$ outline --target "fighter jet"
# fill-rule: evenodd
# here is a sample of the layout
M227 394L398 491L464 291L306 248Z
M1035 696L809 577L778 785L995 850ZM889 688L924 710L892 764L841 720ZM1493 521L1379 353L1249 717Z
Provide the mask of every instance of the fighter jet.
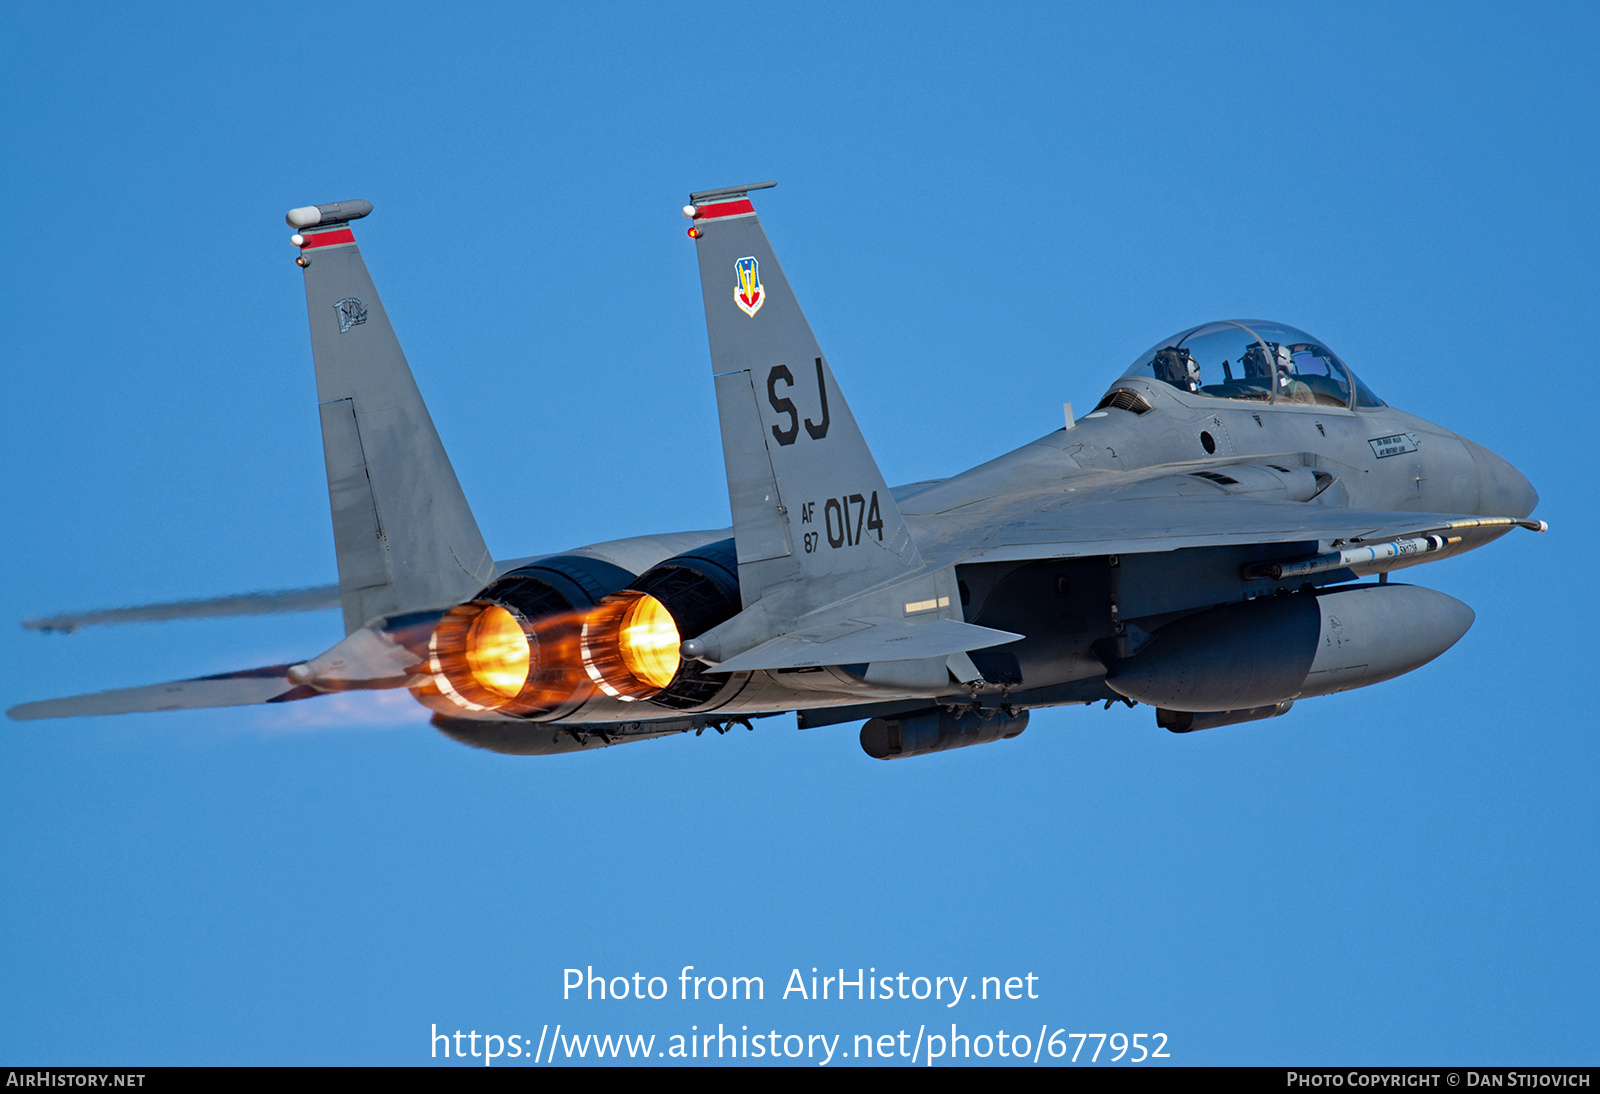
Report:
M346 636L325 652L297 663L16 706L9 716L27 719L299 701L353 689L407 688L445 734L467 744L511 754L563 753L735 725L794 711L801 729L861 721L861 747L875 759L906 758L1018 736L1034 708L1119 701L1153 707L1157 726L1180 733L1281 716L1300 700L1379 683L1422 666L1450 648L1474 622L1470 607L1440 592L1387 580L1393 571L1462 554L1519 527L1542 531L1534 488L1507 461L1468 439L1383 403L1322 340L1275 321L1208 322L1159 341L1120 375L1092 411L1045 436L952 478L891 487L884 479L763 229L750 196L772 182L693 193L683 210L698 257L732 528L652 534L535 557L496 560L483 540L364 262L351 225L373 210L365 200L299 207L288 214L306 291L339 581L335 587L32 620L34 628L340 605Z

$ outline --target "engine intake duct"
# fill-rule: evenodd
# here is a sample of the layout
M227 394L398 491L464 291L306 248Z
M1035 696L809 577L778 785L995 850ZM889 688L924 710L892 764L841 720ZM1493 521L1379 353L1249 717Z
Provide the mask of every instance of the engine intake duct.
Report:
M690 709L712 701L728 682L727 675L708 676L700 662L684 660L678 651L682 643L727 620L742 609L734 541L728 538L666 560L600 603L585 621L580 639L583 671L600 691L623 701L647 701L673 709Z
M445 713L458 713L460 708L526 715L547 714L587 694L591 688L580 667L579 640L581 613L635 578L631 572L597 559L576 555L552 557L502 575L469 601L452 609L437 623L428 644L434 687L417 689L418 698Z
M876 759L889 760L927 754L1017 737L1027 728L1029 713L1025 709L1011 714L996 710L958 712L945 708L869 720L860 730L860 743L866 753Z

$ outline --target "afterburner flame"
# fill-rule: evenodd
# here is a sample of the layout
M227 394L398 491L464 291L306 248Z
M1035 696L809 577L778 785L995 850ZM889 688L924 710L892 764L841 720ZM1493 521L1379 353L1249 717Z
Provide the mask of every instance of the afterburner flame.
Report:
M593 694L595 689L614 698L632 701L652 698L668 687L680 672L680 633L671 612L657 598L631 589L607 597L595 606L529 619L512 607L488 601L471 601L450 610L437 622L429 641L431 684L413 689L420 701L447 714L462 709L535 717L556 712Z
M518 620L506 609L497 605L490 605L481 612L468 630L464 651L467 663L474 678L491 692L509 699L517 697L528 681L531 652L527 636Z
M520 708L534 678L542 669L541 645L530 624L516 612L498 604L474 601L454 607L438 621L429 639L429 666L434 682L431 688L423 688L417 697L429 701L423 693L442 695L454 707L480 711Z
M677 673L680 666L679 648L681 641L675 621L665 607L653 596L643 595L629 610L624 619L618 641L619 649L624 665L638 679L657 688L665 688Z
M585 617L581 644L583 667L590 680L604 693L627 702L651 698L669 685L681 666L678 651L680 639L675 621L664 605L654 597L631 589L607 597Z

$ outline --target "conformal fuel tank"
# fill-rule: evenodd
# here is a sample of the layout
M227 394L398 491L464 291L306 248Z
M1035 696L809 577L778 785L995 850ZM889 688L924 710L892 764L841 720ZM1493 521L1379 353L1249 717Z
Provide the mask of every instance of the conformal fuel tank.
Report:
M1450 648L1470 628L1475 616L1468 606L1447 595L1419 586L1363 585L1269 597L1207 610L1178 620L1158 630L1141 652L1110 667L1107 685L1129 699L1177 711L1215 711L1257 707L1376 684L1420 667Z

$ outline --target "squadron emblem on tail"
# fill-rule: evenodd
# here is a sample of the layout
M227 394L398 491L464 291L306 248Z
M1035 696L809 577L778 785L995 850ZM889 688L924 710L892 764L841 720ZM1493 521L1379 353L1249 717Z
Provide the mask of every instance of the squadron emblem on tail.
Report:
M753 257L746 257L738 260L736 264L738 283L734 293L736 303L743 312L752 317L759 311L765 301L765 291L760 279L758 260Z
M367 321L368 313L367 307L359 299L351 298L346 298L338 301L333 305L336 311L340 327L340 333L346 333L354 326L363 324Z

